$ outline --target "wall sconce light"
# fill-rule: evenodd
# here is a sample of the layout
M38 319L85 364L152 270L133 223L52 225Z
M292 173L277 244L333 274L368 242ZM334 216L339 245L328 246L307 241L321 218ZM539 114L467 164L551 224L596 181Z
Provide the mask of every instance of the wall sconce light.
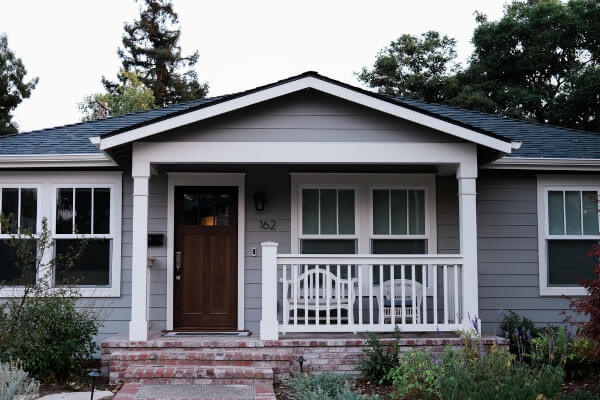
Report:
M265 195L261 192L256 192L254 196L255 208L256 211L264 211L266 199L265 201Z

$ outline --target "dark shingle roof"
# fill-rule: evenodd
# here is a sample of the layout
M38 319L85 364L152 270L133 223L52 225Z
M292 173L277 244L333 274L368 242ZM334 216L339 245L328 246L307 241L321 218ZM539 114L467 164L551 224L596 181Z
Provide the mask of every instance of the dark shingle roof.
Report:
M178 115L244 95L308 76L314 76L326 81L359 91L380 99L407 107L506 141L515 141L522 142L521 148L512 152L510 157L559 158L593 158L600 159L600 135L593 133L512 119L436 104L378 94L348 85L320 75L314 72L307 72L300 75L247 91L233 94L181 103L149 111L118 116L96 121L79 123L2 137L0 137L0 155L51 154L80 154L99 153L99 151L88 139L94 136L111 136L120 132Z

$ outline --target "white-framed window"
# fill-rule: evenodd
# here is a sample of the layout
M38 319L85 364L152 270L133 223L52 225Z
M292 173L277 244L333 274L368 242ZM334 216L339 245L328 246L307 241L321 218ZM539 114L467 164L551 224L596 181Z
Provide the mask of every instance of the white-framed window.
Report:
M434 254L437 248L436 229L435 174L360 173L292 173L291 224L291 252L296 253L302 252L303 240L355 240L355 254L369 254L393 243L376 242L373 246L373 240L392 240L421 241L405 245L405 250L397 249L405 254L416 254L417 250L407 251L411 246L418 249L420 254ZM344 197L354 201L354 207L349 206L350 202L342 200L342 209L340 213L339 199ZM324 207L315 207L325 199L325 216L319 215ZM337 209L327 204L334 204L333 197L338 199ZM334 217L337 217L337 231L334 232ZM377 202L377 212L373 212L373 204ZM323 190L327 191L326 198L322 199ZM324 230L320 220L326 219ZM400 206L402 195L406 201ZM353 226L351 212L352 208L354 212ZM355 229L351 235L351 227ZM377 199L373 200L374 192Z
M0 285L19 286L28 283L35 283L36 277L35 265L17 267L17 248L10 243L12 239L27 240L31 247L32 251L35 251L35 239L41 222L38 213L39 189L38 185L2 184L0 188L0 214L4 217L0 224Z
M599 260L591 254L592 248L600 242L598 199L600 192L600 178L594 177L538 176L538 220L540 295L583 295L586 291L579 285L579 280L592 278L594 268Z
M299 249L302 254L355 254L357 250L358 231L357 188L353 186L343 185L313 185L308 184L299 186Z
M79 171L75 172L59 171L48 172L44 171L27 172L5 172L0 179L0 188L14 189L19 188L17 200L18 208L13 205L15 196L14 191L7 191L5 206L0 205L4 215L11 214L6 212L10 209L17 217L10 220L11 232L0 229L0 239L9 239L15 235L15 228L20 234L27 230L35 235L40 233L42 219L46 218L54 244L52 251L44 255L46 264L50 257L57 259L83 250L74 265L67 269L59 263L54 270L38 271L38 275L51 276L50 284L57 287L64 283L76 283L82 296L87 297L120 297L122 179L121 172ZM20 296L18 285L5 285L0 288L0 297ZM10 259L0 258L0 270L10 269L14 264ZM28 205L34 202L30 190L35 188L35 207ZM30 226L36 227L34 233Z

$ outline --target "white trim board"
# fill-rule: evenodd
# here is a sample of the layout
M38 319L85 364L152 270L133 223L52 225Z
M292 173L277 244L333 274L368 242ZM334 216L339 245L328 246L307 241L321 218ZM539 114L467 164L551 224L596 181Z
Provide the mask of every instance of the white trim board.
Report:
M238 269L237 281L238 285L238 305L237 310L238 330L244 330L245 309L244 311L245 301L244 297L245 291L244 267L245 245L245 173L202 173L172 172L167 174L168 179L167 240L167 289L166 326L167 330L173 330L174 294L174 259L174 195L176 186L233 186L238 188Z
M416 123L420 125L446 133L458 138L490 148L505 153L510 153L513 148L518 148L518 143L510 143L490 136L405 107L401 105L392 103L346 87L326 81L314 76L307 76L250 93L163 120L100 139L94 138L89 139L103 151L127 143L136 141L156 134L243 108L302 90L310 88L384 113Z
M486 169L512 169L535 170L553 170L592 171L600 171L600 159L572 158L567 159L563 158L541 158L519 157L503 157L488 164L480 168Z
M7 155L0 155L0 169L9 168L39 168L62 167L116 167L119 165L102 153L90 154L85 153L81 154L47 154Z

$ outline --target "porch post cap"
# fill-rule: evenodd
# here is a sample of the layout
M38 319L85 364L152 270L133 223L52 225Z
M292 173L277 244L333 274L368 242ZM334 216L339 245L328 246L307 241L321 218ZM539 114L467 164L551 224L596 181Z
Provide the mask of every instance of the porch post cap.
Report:
M267 241L268 242L263 242L262 241L261 246L266 247L277 247L278 245L278 243L277 242Z

